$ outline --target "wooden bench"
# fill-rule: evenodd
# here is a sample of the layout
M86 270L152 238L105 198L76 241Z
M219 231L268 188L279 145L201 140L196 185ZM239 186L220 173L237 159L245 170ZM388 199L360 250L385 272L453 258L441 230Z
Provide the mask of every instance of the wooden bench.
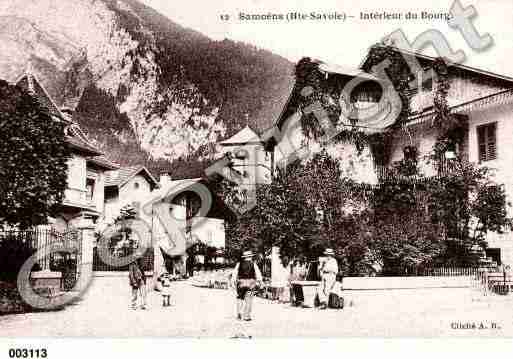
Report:
M504 272L488 272L484 273L481 279L481 283L486 290L490 290L494 293L506 294L513 289L513 279L511 274L509 273L504 274Z
M499 281L494 281L490 283L490 290L495 293L500 294L507 294L511 291L513 291L513 280L505 280L507 281L501 280L497 280Z

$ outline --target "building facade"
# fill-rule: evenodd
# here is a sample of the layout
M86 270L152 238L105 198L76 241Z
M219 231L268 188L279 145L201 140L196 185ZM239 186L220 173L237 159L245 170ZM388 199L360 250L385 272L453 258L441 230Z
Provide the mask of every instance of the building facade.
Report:
M94 233L96 224L103 214L104 206L104 190L105 172L118 167L106 159L101 151L94 146L77 123L73 121L73 110L69 108L59 108L34 74L27 72L16 83L47 108L52 120L65 123L65 141L71 151L71 156L68 161L67 176L67 187L64 194L64 198L55 217L49 219L49 225L41 226L35 230L50 234L42 237L45 241L52 240L54 233L61 233L74 232L79 234L66 238L74 238L78 247L77 258L81 258L82 266L77 270L87 272L92 270L93 249L95 238ZM40 255L40 263L43 263L41 272L33 275L36 280L41 280L45 283L55 283L58 274L50 271L47 252L48 246L44 243L37 243Z
M449 111L460 122L461 137L451 145L451 155L495 170L495 182L504 185L509 202L513 197L513 177L509 165L513 150L513 140L510 135L513 126L510 118L513 111L513 79L508 77L457 64L447 65L447 80L449 87L446 99ZM437 176L445 167L446 157L435 161L427 159L442 132L434 123L437 76L424 80L419 72L416 78L419 84L409 93L410 115L400 130L390 131L390 127L396 120L383 110L360 130L368 134L388 132L391 136L387 143L378 149L366 148L362 154L350 157L354 147L353 143L326 144L326 148L342 161L344 167L356 167L348 173L352 179L362 183L377 184L391 175L394 163L414 154L421 174L425 177ZM353 70L317 62L317 69L324 75L327 86L335 85L342 88L354 80L361 84L354 87L349 99L341 97L340 104L353 108L353 114L373 106L378 107L383 92L380 84L384 81L372 73L368 55L359 69ZM295 159L316 150L316 144L310 143L302 134L300 121L303 111L297 106L300 89L294 88L286 105L275 123L275 131L280 134L271 141L277 162ZM494 261L513 265L513 234L509 232L501 235L489 232L486 238L488 245L487 253ZM407 60L416 59L424 71L433 68L436 58L396 49ZM341 118L342 127L336 129L344 128L345 118ZM513 211L509 208L509 216L513 216Z

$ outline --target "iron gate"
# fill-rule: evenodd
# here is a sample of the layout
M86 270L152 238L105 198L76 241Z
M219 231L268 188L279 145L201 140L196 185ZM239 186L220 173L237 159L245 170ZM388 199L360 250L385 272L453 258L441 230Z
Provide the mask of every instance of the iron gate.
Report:
M82 243L81 232L77 230L71 230L64 232L59 232L52 228L47 226L42 226L37 228L28 230L14 230L0 231L0 245L6 253L2 253L6 256L5 261L9 260L9 263L3 263L6 268L3 269L7 272L11 270L12 277L16 278L18 272L25 261L32 255L37 253L37 261L32 271L48 270L62 273L61 289L66 290L70 290L74 286L79 275L79 271L81 263ZM71 253L57 250L60 248L72 248ZM57 249L50 253L50 248Z

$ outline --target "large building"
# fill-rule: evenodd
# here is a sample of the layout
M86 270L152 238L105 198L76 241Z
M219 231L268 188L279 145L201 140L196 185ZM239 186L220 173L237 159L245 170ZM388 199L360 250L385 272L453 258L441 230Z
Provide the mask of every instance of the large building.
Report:
M449 85L447 100L449 111L460 123L462 136L452 144L450 155L494 169L496 182L504 185L509 200L513 200L513 176L509 168L509 160L513 154L513 143L510 135L512 122L510 118L513 111L513 78L508 77L458 64L448 64L447 81ZM391 117L392 110L384 108L375 114L362 130L368 133L386 132L393 133L392 138L377 148L366 148L361 155L350 157L355 145L351 143L328 144L327 148L353 169L349 173L354 180L373 185L387 179L391 174L390 168L397 162L414 153L418 160L420 173L425 177L432 177L447 169L445 156L435 163L422 160L431 152L440 132L434 121L435 114L434 103L437 77L422 80L420 72L416 77L420 84L409 93L411 112L404 126L398 131L390 131L390 126L394 124L396 117ZM343 88L351 82L359 84L353 88L349 98L341 98L341 104L353 109L347 113L355 115L378 105L383 94L382 79L371 73L371 65L368 54L358 69L348 69L315 61L316 68L323 75L326 86ZM296 85L281 114L275 123L274 132L281 134L270 139L278 163L299 153L312 144L301 133L300 119L303 114L298 101L301 90ZM488 233L486 239L488 244L487 255L496 262L513 265L513 234L509 232L504 234ZM423 72L432 68L437 59L417 53L394 49L408 61L414 59L419 63ZM354 166L355 160L360 162L358 166Z
M357 122L367 110L379 108L361 130L368 133L392 133L391 139L377 147L366 146L361 154L357 152L353 143L328 143L325 148L342 162L344 175L358 182L374 185L386 180L393 173L390 169L396 162L414 154L418 160L419 171L425 177L433 177L447 169L445 156L436 162L423 160L431 151L441 131L434 123L435 109L434 99L437 87L437 77L423 79L422 74L433 68L437 59L420 54L401 50L396 48L396 52L402 55L406 61L417 60L423 72L416 75L418 83L408 94L411 111L405 125L398 131L389 130L396 120L392 107L382 106L383 79L372 73L370 55L365 56L359 69L351 69L312 60L326 88L339 89L357 82L349 95L341 91L340 105L347 107L344 115ZM510 170L509 160L513 155L513 140L510 135L513 124L510 118L513 112L513 78L458 64L447 64L447 81L449 85L447 100L449 111L460 123L462 136L450 146L452 156L494 169L496 182L504 185L509 201L513 201L513 175ZM248 175L254 184L265 182L253 175L260 168L269 168L271 178L275 169L319 149L318 144L312 142L303 135L300 121L304 110L299 106L302 88L296 83L281 113L276 120L273 128L259 135L247 128L221 144L223 151L236 155L233 165L225 171L237 171ZM486 237L488 245L487 256L496 262L513 265L513 243L512 232L502 234L488 233ZM253 145L263 143L262 156L253 156L254 160L248 161L244 154L254 153ZM346 118L342 119L340 129L349 124ZM513 217L513 211L509 210L509 215Z

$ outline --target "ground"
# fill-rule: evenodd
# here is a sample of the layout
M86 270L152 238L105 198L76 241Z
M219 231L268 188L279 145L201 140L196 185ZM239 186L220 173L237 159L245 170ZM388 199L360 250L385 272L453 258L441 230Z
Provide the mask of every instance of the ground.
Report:
M397 336L485 336L496 337L513 335L513 296L483 295L475 288L380 290L350 291L345 292L346 303L353 303L344 309L322 311L314 309L293 308L285 304L278 304L259 298L255 300L253 322L240 322L235 319L233 292L229 290L197 288L186 282L175 282L173 286L172 307L162 308L160 295L153 291L149 296L150 309L146 311L129 309L129 291L127 278L94 278L91 286L82 300L58 312L35 313L0 316L0 337L36 336L41 337L79 336L94 337L226 337L246 335L256 338L303 336L313 337L368 336L392 337ZM455 324L460 327L475 324L475 329L452 328ZM492 328L494 322L497 328Z

